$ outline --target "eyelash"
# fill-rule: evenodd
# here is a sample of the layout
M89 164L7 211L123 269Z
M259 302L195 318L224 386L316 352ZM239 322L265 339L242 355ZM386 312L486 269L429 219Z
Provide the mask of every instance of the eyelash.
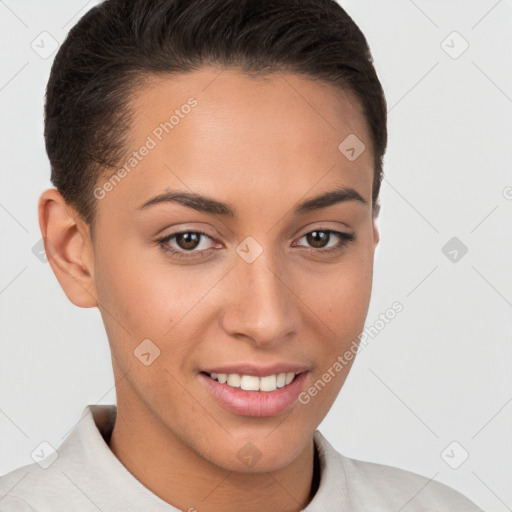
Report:
M207 249L200 251L191 251L177 250L169 246L167 243L179 235L192 233L200 235L213 240L209 235L201 231L190 230L171 234L156 240L157 244L164 253L170 253L171 256L177 256L180 258L203 258L208 256L216 249ZM312 248L308 249L315 252L324 254L338 252L345 248L346 245L355 240L355 235L330 229L315 229L306 233L299 238L302 238L314 232L320 232L338 236L340 240L336 246L329 248L324 248L318 249Z

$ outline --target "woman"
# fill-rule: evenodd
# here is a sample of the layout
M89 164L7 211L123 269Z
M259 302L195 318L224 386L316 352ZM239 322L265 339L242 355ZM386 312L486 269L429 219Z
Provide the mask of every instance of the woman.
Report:
M51 457L1 477L3 511L95 510L300 511L420 510L477 511L476 505L445 485L400 469L354 460L337 453L316 429L332 405L352 365L351 349L363 329L371 294L374 252L380 237L376 226L383 157L387 142L386 103L365 38L349 16L332 0L107 0L90 10L69 33L52 66L45 109L45 139L55 187L41 194L38 216L48 259L68 299L79 307L99 307L110 343L118 406L88 406L72 433Z

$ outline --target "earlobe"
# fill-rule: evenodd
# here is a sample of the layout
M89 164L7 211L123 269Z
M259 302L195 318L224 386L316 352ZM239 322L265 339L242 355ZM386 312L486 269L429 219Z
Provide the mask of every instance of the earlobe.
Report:
M377 225L378 216L380 209L380 204L377 204L375 209L373 211L372 217L373 229L374 249L376 248L380 240L380 236L379 229Z
M98 303L94 283L94 264L92 246L87 225L81 220L76 212L64 199L55 187L43 192L39 198L38 209L39 223L48 260L65 294L72 303L80 307L97 307Z

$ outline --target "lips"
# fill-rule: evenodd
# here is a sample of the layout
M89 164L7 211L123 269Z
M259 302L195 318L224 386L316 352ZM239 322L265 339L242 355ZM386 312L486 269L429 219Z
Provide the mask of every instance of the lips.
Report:
M220 365L215 367L203 368L202 370L204 373L231 374L247 375L252 376L262 377L284 373L293 373L298 374L303 372L309 370L308 366L302 364L288 363L285 362L281 363L275 363L271 365L261 366L247 363Z
M246 364L220 366L199 372L200 379L204 384L212 397L224 408L239 415L256 417L273 416L281 413L294 404L304 384L308 371L306 366L297 364L283 363L264 367Z

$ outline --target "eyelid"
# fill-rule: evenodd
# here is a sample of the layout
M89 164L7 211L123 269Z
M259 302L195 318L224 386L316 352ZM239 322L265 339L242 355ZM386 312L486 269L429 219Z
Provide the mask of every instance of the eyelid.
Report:
M318 253L327 252L338 249L339 248L340 250L348 243L355 240L356 238L355 234L341 231L335 229L329 228L314 228L305 232L302 236L298 237L298 240L306 236L311 233L319 231L331 235L338 237L339 241L334 247L317 248L311 247L306 247L306 250L310 250Z
M168 242L174 239L178 236L184 234L192 233L197 234L210 240L213 242L216 242L215 238L211 235L200 229L193 229L187 228L169 234L156 239L156 242L162 243L163 242ZM183 251L184 252L190 252L188 253L197 252L202 252L200 251Z

